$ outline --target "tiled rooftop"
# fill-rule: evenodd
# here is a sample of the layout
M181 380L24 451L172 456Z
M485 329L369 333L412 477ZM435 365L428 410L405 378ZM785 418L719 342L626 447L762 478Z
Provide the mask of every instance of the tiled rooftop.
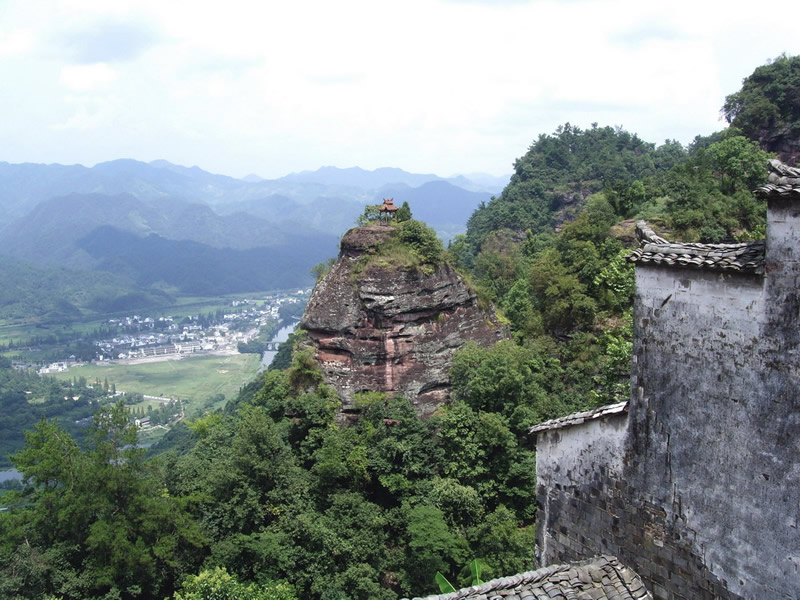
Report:
M648 264L673 267L760 274L764 273L766 245L764 241L728 244L671 243L656 234L643 220L637 223L637 235L640 239L641 247L633 251L627 257L630 262L642 265ZM788 166L774 159L769 161L768 183L754 191L759 198L773 198L780 197L800 199L800 168Z
M762 198L775 197L788 197L800 199L800 168L794 167L790 167L775 159L769 160L769 170L768 183L759 188L755 191L756 195Z
M546 430L558 429L605 417L609 415L617 414L627 412L628 408L628 400L618 403L604 406L587 411L576 413L563 417L550 420L534 426L529 430L529 433L535 433Z
M671 243L659 236L643 221L638 221L637 226L637 235L640 239L641 247L631 252L627 259L634 263L681 267L721 271L733 271L760 274L764 273L765 255L765 241L760 241L730 244Z
M652 598L639 577L634 571L620 563L614 556L600 556L586 562L553 566L509 577L497 579L480 585L445 594L414 600L643 600Z
M765 255L765 241L760 241L731 244L671 243L646 243L640 248L633 251L627 258L632 263L694 268L708 270L745 272L759 274L764 273Z

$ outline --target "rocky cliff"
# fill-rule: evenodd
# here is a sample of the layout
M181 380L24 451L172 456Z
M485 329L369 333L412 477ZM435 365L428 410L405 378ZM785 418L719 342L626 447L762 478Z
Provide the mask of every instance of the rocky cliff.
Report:
M423 269L399 265L380 249L396 233L393 227L369 226L349 230L341 241L339 257L333 268L316 284L300 326L307 331L327 383L336 389L343 403L342 414L355 413L354 394L364 391L374 391L403 394L410 399L421 416L429 416L449 397L450 387L448 371L453 353L469 340L489 346L507 335L492 312L480 308L475 294L449 265L442 264L435 268Z

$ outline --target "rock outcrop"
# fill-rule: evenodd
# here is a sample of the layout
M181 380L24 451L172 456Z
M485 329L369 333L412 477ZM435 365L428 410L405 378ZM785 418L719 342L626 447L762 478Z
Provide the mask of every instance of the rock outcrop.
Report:
M342 415L354 412L354 395L365 390L402 394L411 399L421 417L430 415L450 397L449 370L452 356L464 343L471 340L483 345L491 345L508 335L493 313L480 308L475 294L449 265L443 264L429 273L411 267L399 267L380 257L367 256L394 233L392 228L383 226L353 228L342 238L339 257L333 268L316 284L300 326L307 331L327 383L336 389L342 401Z

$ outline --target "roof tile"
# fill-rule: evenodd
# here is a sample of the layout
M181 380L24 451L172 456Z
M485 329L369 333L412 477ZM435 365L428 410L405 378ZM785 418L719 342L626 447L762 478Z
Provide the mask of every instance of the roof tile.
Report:
M546 430L558 429L570 426L581 424L588 421L605 417L611 415L627 412L628 408L628 401L624 401L619 403L603 406L587 411L572 414L562 417L550 420L533 426L528 433L535 433ZM580 577L584 577L584 573L581 573Z
M640 239L641 247L631 252L626 258L631 262L643 265L655 265L671 267L760 274L764 273L766 244L762 241L730 244L671 243L659 236L643 221L638 221L637 226L637 235ZM769 163L768 183L756 190L755 195L763 199L778 198L800 199L800 168L788 166L773 158Z
M641 247L631 252L627 258L632 263L694 268L707 270L744 272L763 274L765 261L765 242L762 240L751 242L728 244L670 243L653 232L644 221L638 221L637 226L637 234L641 242Z
M768 183L754 191L758 197L764 198L777 197L800 198L800 168L794 167L790 167L775 159L769 160L769 168Z
M615 558L610 556L600 556L588 561L564 565L551 566L510 577L496 579L486 583L446 594L418 598L413 600L477 600L481 599L522 600L599 600L615 598L621 600L652 600L652 596L647 591L638 575Z

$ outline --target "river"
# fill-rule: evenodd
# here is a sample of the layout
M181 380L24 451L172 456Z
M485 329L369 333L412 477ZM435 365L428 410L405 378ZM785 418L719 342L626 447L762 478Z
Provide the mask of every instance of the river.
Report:
M280 329L270 341L285 342L288 338L289 334L294 331L297 323L295 322ZM260 370L266 369L272 361L277 352L278 351L265 351L262 356L261 366Z

